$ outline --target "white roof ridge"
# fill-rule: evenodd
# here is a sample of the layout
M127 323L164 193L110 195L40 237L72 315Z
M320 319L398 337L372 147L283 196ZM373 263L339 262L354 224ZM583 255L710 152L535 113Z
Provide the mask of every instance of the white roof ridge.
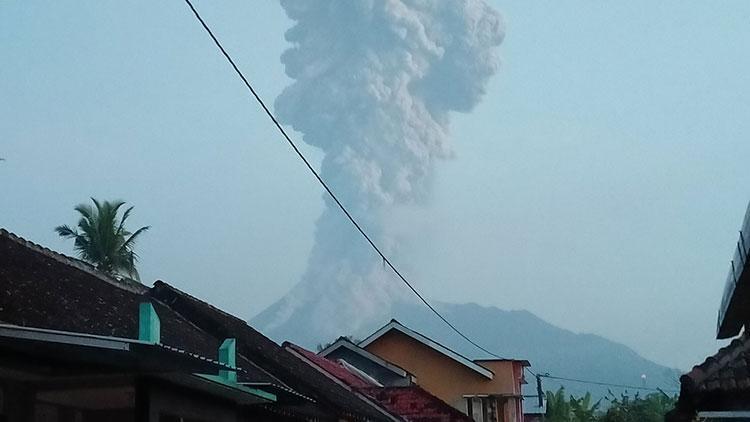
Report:
M485 377L489 379L494 379L494 372L468 358L433 340L420 333L413 330L405 326L393 318L389 323L382 327L358 344L358 347L365 348L388 332L394 329L428 347L446 356Z

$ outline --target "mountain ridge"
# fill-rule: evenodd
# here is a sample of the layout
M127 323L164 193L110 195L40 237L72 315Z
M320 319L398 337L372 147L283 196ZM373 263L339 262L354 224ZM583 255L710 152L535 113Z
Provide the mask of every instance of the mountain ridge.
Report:
M528 310L504 310L494 306L485 306L474 303L458 304L437 301L434 306L464 334L485 348L502 357L530 360L532 372L539 374L548 373L552 376L653 389L659 388L670 394L679 389L679 370L662 365L645 358L626 345L596 334L575 332L549 323ZM393 303L388 317L338 335L350 335L361 340L393 318L405 325L472 359L491 358L454 332L423 305L411 302ZM315 323L303 307L296 310L286 323L265 333L276 341L291 340L310 349L335 339L317 334L326 331L315 327ZM619 395L624 392L635 393L633 389L542 378L544 390L555 390L563 385L569 394L581 395L590 392L598 399ZM262 329L276 311L272 305L251 321ZM535 395L535 381L530 379L523 392L528 395ZM642 394L657 390L642 390Z

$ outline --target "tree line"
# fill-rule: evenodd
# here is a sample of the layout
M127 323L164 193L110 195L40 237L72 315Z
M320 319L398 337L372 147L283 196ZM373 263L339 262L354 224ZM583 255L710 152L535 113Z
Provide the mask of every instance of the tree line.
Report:
M572 395L567 396L563 387L554 392L550 391L546 392L547 408L545 422L663 422L665 414L674 408L677 400L677 396L669 396L662 392L655 392L643 396L638 393L630 394L626 392L616 396L610 391L607 397L594 402L590 393L578 398Z

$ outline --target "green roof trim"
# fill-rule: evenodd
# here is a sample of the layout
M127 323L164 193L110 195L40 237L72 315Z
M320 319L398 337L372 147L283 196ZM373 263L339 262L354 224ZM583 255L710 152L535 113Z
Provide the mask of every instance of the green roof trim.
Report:
M160 344L160 320L153 306L150 302L142 302L139 306L139 340L154 344Z
M236 368L236 339L232 338L227 338L222 343L218 352L218 358L219 362L231 368ZM219 370L219 376L231 382L237 383L237 376L236 371L228 370Z
M236 390L268 400L273 402L277 402L277 396L273 394L260 389L247 387L243 385L237 383L233 381L230 381L220 376L205 374L194 374L197 376L202 378L225 386Z

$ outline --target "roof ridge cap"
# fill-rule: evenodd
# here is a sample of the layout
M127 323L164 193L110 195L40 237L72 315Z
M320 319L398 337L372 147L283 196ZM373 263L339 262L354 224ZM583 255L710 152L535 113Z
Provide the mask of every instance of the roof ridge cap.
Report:
M423 342L425 341L433 343L446 351L455 355L459 358L471 363L489 372L494 376L495 375L494 371L483 366L459 352L458 352L436 340L399 322L395 319L393 319L380 330L382 330L391 325L391 329L395 329L410 337L415 337L408 332L410 332L417 336L422 338L424 340L416 339L416 340L444 355L476 371L476 369L472 368L459 360L456 359L443 351L439 350L432 346ZM403 330L409 331L405 332Z
M76 258L71 257L31 241L5 229L0 226L0 237L4 237L17 244L39 254L65 265L69 266L93 276L102 281L122 289L127 290L133 293L142 294L148 291L148 287L134 280L124 277L120 280L95 268L92 264Z
M250 326L247 321L220 308L208 302L198 298L158 278L154 283L154 289L159 285L171 290L178 294L208 307L224 316L231 318L248 326Z
M727 364L746 351L750 350L750 337L747 332L731 341L729 344L721 348L714 354L708 357L701 363L695 366L687 373L680 378L683 383L689 380L693 387L701 384Z

